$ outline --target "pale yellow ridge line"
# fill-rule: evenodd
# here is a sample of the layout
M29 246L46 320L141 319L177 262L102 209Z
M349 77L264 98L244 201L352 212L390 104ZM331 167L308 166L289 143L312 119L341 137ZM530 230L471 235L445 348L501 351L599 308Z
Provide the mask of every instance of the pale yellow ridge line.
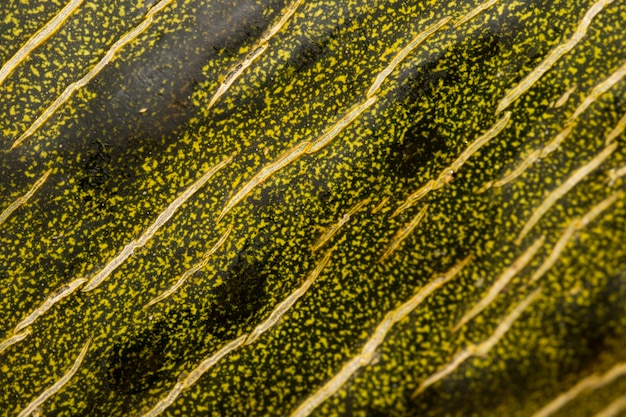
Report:
M297 0L292 3L276 24L263 33L259 42L253 48L252 52L246 55L243 61L236 64L232 70L230 70L207 106L207 110L211 108L217 101L232 85L241 75L245 69L251 66L253 62L263 54L269 46L268 42L274 37L293 15L298 8L303 2L303 0Z
M488 0L473 9L465 15L459 18L454 24L455 27L458 27L464 24L473 19L480 14L485 11L494 6L500 0Z
M6 79L21 63L33 51L49 38L66 22L69 17L81 4L85 0L72 0L30 38L0 69L0 86Z
M53 170L48 170L42 177L37 180L29 190L24 195L19 197L4 210L0 215L0 225L18 208L26 203L44 183L45 183L52 171Z
M332 250L329 250L319 263L316 266L302 285L288 296L285 300L278 304L267 319L256 327L249 335L245 342L246 345L253 343L258 337L271 328L280 320L295 303L299 299L304 295L326 266L331 258Z
M358 203L348 210L337 223L330 225L318 239L315 243L312 248L312 252L314 252L321 248L328 241L350 220L351 216L357 212L366 204L370 201L370 197L358 202Z
M576 119L592 104L601 96L626 76L626 61L620 68L605 80L594 87L592 91L581 103L577 108L574 113L569 119L570 124Z
M190 186L166 208L144 232L139 238L128 243L118 255L114 258L101 270L96 274L82 290L84 292L90 291L98 287L110 274L133 254L134 250L145 245L160 228L172 217L179 207L185 203L188 199L207 183L210 178L219 170L233 160L233 154L223 160L204 174Z
M279 159L269 164L263 168L255 175L228 201L217 219L218 222L234 207L240 202L258 186L263 183L274 174L292 163L305 154L311 154L320 150L331 142L341 131L355 120L360 115L376 101L376 97L372 97L364 102L359 104L354 107L328 130L319 137L314 142L304 141L299 143L282 154Z
M206 266L209 261L211 255L219 249L224 244L232 230L230 225L211 249L201 257L203 258L188 270L184 272L180 278L174 285L164 292L147 303L143 308L147 308L167 298L175 292L185 283L188 278Z
M428 38L451 20L451 17L448 16L427 28L422 32L418 34L402 49L396 54L386 68L380 72L371 86L366 95L367 97L371 97L375 95L384 81L405 58L422 43Z
M562 197L567 193L586 176L601 165L616 149L618 143L614 143L605 148L589 162L574 172L568 179L549 194L534 212L523 228L515 242L518 246L523 239L547 211Z
M23 332L18 334L14 334L14 335L1 342L0 343L0 354L6 349L12 345L24 339L32 333L32 332L31 328L27 329Z
M71 294L80 286L88 280L84 278L77 278L69 284L63 286L55 291L35 310L18 324L16 326L13 333L17 333L37 320L37 318L44 314L57 303Z
M413 399L423 392L426 388L447 376L459 367L465 361L471 357L476 356L486 356L489 352L512 326L513 324L528 307L532 303L540 296L541 289L540 287L528 296L509 313L503 321L498 326L494 332L489 338L478 345L471 344L458 354L454 358L450 363L444 366L434 374L424 380L412 394L411 397Z
M88 350L92 337L90 337L86 342L74 363L68 372L56 382L41 394L19 413L18 417L26 417L32 415L33 412L50 397L60 390L74 375L80 367Z
M310 142L302 142L282 154L277 161L271 163L263 168L246 183L226 204L217 219L218 222L235 206L249 194L259 185L263 183L275 173L292 163L305 153Z
M492 139L496 137L508 124L511 116L511 112L506 112L501 119L495 122L493 126L471 143L451 165L442 171L436 180L430 180L418 190L412 194L408 196L404 203L392 214L392 218L396 216L405 210L411 207L430 192L441 188L452 180L457 171L464 165L467 160L483 146Z
M306 151L307 154L311 154L317 152L326 146L344 129L349 125L366 110L376 101L377 97L375 96L369 98L365 101L355 106L326 132L314 141L310 143Z
M508 125L511 116L511 112L506 112L501 119L500 119L489 129L482 135L469 145L453 163L448 169L456 173L465 163L473 155L488 142L494 138ZM444 171L436 182L444 184L451 180L447 177L450 175L448 171Z
M477 192L480 193L485 191L490 188L501 187L513 181L521 175L535 162L546 157L557 149L561 144L569 135L573 128L573 124L570 124L555 136L552 141L542 148L534 151L519 165L516 168L501 179L496 181L490 181L483 185Z
M372 209L371 214L375 214L381 211L388 202L390 199L390 197L389 196L385 196L380 202L377 206Z
M224 80L220 85L207 106L207 110L213 107L213 106L218 100L232 85L241 75L244 71L252 65L255 60L263 54L268 47L267 43L262 45L256 46L252 52L245 57L243 61L237 64L227 75Z
M559 45L550 51L547 57L518 84L507 92L497 107L496 114L504 110L513 102L533 86L543 75L555 65L557 61L574 48L584 37L593 19L606 5L610 4L614 0L597 0L587 12L578 26L572 37L564 43Z
M607 145L611 144L614 140L622 134L626 128L626 112L618 122L614 129L610 132L605 141L605 145Z
M584 216L579 219L572 221L553 248L549 256L532 276L530 282L531 284L535 282L539 279L554 265L568 243L576 232L582 229L615 203L623 194L622 190L613 194L590 209Z
M381 256L378 261L379 263L383 262L387 259L398 249L401 244L414 230L418 226L425 215L428 209L429 205L427 203L418 213L407 225L407 226L399 230L394 236L389 244L386 249Z
M476 191L477 193L481 193L491 188L498 188L503 186L513 181L521 175L535 162L539 159L541 154L541 150L535 150L516 167L502 178L498 180L493 180L489 181Z
M554 246L548 257L541 265L533 274L529 282L531 284L538 280L554 265L568 243L573 236L576 230L576 226L572 223L566 228L561 237Z
M150 410L141 417L156 417L169 407L178 397L182 391L192 385L209 369L216 363L228 354L242 345L243 345L247 335L243 335L227 344L215 354L205 359L183 380L176 383L174 387L165 398L163 398Z
M183 390L191 386L205 373L228 354L242 346L253 343L260 335L274 326L294 304L308 289L328 263L333 250L329 250L306 279L304 284L295 291L277 306L270 315L269 318L259 325L249 334L245 334L227 344L216 353L206 358L181 381L178 382L165 398L162 398L152 409L141 417L156 417L171 405L177 398Z
M626 362L617 364L604 374L595 373L583 379L570 389L558 396L552 401L535 413L532 417L547 417L556 412L579 395L585 391L592 391L606 385L623 376L626 376Z
M536 254L545 241L545 236L541 236L518 257L500 276L488 291L486 295L469 310L459 321L452 330L455 333L459 328L466 324L480 313L500 294L503 289L530 261Z
M276 25L275 25L267 31L261 36L261 43L267 42L280 31L280 30L293 15L299 7L303 4L304 0L296 0L289 5L287 9L285 14L280 18Z
M462 270L469 262L472 257L467 257L442 276L437 277L423 287L410 299L395 309L387 313L363 347L360 353L343 366L335 376L298 406L296 410L292 413L290 417L304 417L309 415L321 404L337 392L356 371L370 363L377 349L384 340L391 328L419 306L428 296L448 282Z
M594 417L614 417L620 415L622 411L626 410L626 396L617 399L612 402L606 407L596 414L595 413Z
M577 90L578 85L574 85L562 94L562 96L555 102L553 107L556 108L562 107L568 100L573 92Z
M552 141L541 150L540 158L544 158L557 149L561 144L569 135L573 129L573 125L570 124L555 136Z
M79 80L67 86L63 92L55 99L31 125L12 145L10 150L14 149L35 132L79 89L86 85L115 57L116 53L126 45L134 40L148 28L152 24L154 15L172 2L174 0L161 0L158 4L152 7L144 19L143 22L124 35L117 41L113 45L99 62L84 76Z
M620 177L622 177L626 175L626 165L617 169L613 169L609 170L607 181L611 187Z

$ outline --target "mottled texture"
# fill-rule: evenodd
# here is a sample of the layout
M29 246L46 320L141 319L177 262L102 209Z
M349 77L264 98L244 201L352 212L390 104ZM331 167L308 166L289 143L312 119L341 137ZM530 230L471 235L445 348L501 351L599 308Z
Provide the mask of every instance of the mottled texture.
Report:
M626 260L625 126L626 102L626 2L621 0L487 1L327 1L179 0L106 2L85 0L50 37L23 58L0 85L0 415L26 410L57 416L194 415L444 416L593 416L611 403L620 408L626 391ZM0 23L0 66L5 64L31 36L66 5L57 2L10 1ZM146 305L171 289L184 276L184 282L166 297ZM544 408L567 392L558 406Z

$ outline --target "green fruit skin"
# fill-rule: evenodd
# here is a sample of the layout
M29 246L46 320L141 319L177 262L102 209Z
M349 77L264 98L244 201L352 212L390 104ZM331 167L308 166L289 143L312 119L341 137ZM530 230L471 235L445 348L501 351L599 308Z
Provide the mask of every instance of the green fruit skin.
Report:
M263 416L293 414L314 398L311 415L345 416L590 416L626 400L626 198L624 194L626 87L626 1L485 1L433 1L134 1L86 0L64 18L58 29L25 55L0 84L0 415L16 415L23 410L54 416L141 416L173 396L161 415ZM66 4L26 1L4 4L0 33L0 65L5 65ZM401 306L464 260L458 273L399 316ZM238 339L243 342L198 373L207 360ZM488 141L472 150L471 145L501 120L503 124ZM484 184L506 178L512 171L520 174L507 183L481 191ZM528 86L503 109L502 100L524 82ZM403 204L427 184L436 185L419 200ZM167 298L145 306L184 278ZM565 401L548 414L545 408L562 394ZM437 27L409 50L404 48L439 22ZM549 145L566 128L570 132L555 148ZM543 65L545 71L529 81L527 77ZM46 120L24 136L43 113ZM432 378L459 359L447 374Z

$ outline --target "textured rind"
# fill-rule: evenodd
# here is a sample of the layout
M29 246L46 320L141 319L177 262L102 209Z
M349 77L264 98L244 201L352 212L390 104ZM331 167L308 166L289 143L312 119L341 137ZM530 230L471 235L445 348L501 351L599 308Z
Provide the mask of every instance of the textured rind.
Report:
M46 393L36 411L44 415L186 415L291 415L314 403L312 415L535 416L560 397L567 400L550 415L592 416L626 393L626 349L626 178L610 176L626 164L623 131L605 143L626 113L626 80L619 77L626 63L626 1L487 1L474 17L477 1L206 1L98 2L85 0L57 31L22 61L0 85L0 411L15 416ZM65 5L34 5L10 3L0 30L1 66ZM502 100L559 46L581 39L502 111ZM104 58L107 63L27 137L22 135L68 86L88 74ZM506 185L488 188L533 155L537 160ZM107 58L111 46L143 23L146 27ZM444 274L447 278L422 300L418 293ZM148 305L185 276L184 283L164 300ZM570 132L555 150L549 143L568 127ZM590 382L614 370L616 377L596 386ZM439 379L432 378L456 360L460 363ZM550 259L556 259L542 276L533 275ZM545 207L532 227L524 227L540 207ZM492 298L488 292L496 283L507 284ZM466 321L461 319L476 306L482 307ZM586 388L568 397L577 383Z

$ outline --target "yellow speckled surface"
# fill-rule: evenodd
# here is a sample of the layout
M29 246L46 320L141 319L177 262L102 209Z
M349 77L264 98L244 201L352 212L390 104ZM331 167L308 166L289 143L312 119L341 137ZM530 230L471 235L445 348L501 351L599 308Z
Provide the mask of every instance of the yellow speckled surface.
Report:
M626 416L626 175L625 128L626 100L626 2L621 0L487 1L283 1L223 0L77 1L70 14L71 0L51 2L10 1L0 16L0 98L0 415L109 416L266 416ZM43 29L51 33L36 44L31 40Z

